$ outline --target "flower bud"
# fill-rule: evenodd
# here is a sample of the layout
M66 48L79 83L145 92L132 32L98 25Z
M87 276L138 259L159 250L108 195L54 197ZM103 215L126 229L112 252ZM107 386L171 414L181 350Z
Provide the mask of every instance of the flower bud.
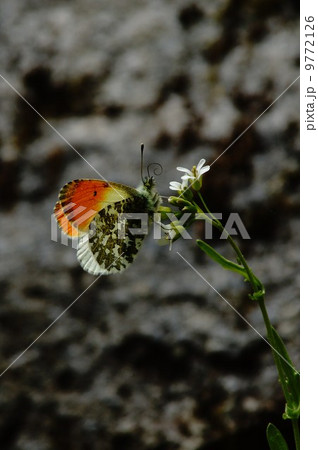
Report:
M192 206L192 204L188 201L185 199L181 197L170 196L168 199L168 202L172 204L181 208L184 206Z
M182 208L182 211L185 212L195 213L197 212L197 208L194 205L190 204L191 205L187 205Z
M182 197L187 200L190 201L193 199L193 194L191 190L192 189L187 188L189 189L186 189L186 190L182 192Z
M201 191L200 190L202 186L202 175L201 177L196 179L192 185L193 190L197 191Z

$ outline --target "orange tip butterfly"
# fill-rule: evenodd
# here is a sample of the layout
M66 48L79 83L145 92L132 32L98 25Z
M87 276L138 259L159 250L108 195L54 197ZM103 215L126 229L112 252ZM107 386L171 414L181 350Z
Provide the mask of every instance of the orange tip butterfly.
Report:
M127 220L123 222L124 229L119 233L120 216L124 214L141 213L148 213L148 221L152 220L154 213L158 211L161 200L155 186L154 177L149 176L142 179L142 184L136 189L122 184L96 179L77 179L66 184L61 190L54 211L55 217L59 226L66 235L72 238L78 238L77 257L83 269L93 275L106 275L124 271L134 260L142 244L145 235L132 233ZM141 158L143 158L143 143L141 149Z

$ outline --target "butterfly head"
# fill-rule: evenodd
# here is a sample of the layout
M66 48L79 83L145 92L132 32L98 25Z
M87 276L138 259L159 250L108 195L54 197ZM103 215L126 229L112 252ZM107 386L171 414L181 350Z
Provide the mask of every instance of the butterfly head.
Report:
M137 189L140 193L143 196L147 199L148 207L149 212L156 212L161 202L161 199L157 191L155 184L155 180L153 176L151 176L143 178L142 183Z
M145 177L142 181L142 185L144 186L145 190L150 191L155 187L155 180L153 176L147 176L149 177Z

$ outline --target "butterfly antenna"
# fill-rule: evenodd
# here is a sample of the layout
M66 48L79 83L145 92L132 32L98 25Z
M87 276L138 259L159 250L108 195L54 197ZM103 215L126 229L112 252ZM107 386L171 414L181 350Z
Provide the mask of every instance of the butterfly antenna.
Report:
M143 176L143 171L144 157L143 159L144 153L144 145L145 144L141 143L141 161L140 165L141 175L141 179L144 185L145 181L145 180Z
M163 168L160 163L151 163L147 166L147 170L148 176L149 178L155 176L159 176L163 172ZM150 174L150 170L152 170L153 175Z

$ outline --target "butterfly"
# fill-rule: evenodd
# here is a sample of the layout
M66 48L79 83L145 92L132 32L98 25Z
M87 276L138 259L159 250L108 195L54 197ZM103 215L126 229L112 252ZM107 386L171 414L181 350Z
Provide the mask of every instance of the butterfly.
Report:
M152 175L142 179L141 185L135 189L126 185L97 179L77 179L69 182L61 189L54 210L55 217L59 226L65 234L72 238L78 238L77 255L78 260L83 269L93 275L106 275L121 272L127 268L134 260L138 253L144 240L145 234L134 233L134 228L139 227L135 221L131 224L130 220L121 220L122 216L147 214L149 224L153 219L153 214L158 211L161 200L155 186L155 182Z

